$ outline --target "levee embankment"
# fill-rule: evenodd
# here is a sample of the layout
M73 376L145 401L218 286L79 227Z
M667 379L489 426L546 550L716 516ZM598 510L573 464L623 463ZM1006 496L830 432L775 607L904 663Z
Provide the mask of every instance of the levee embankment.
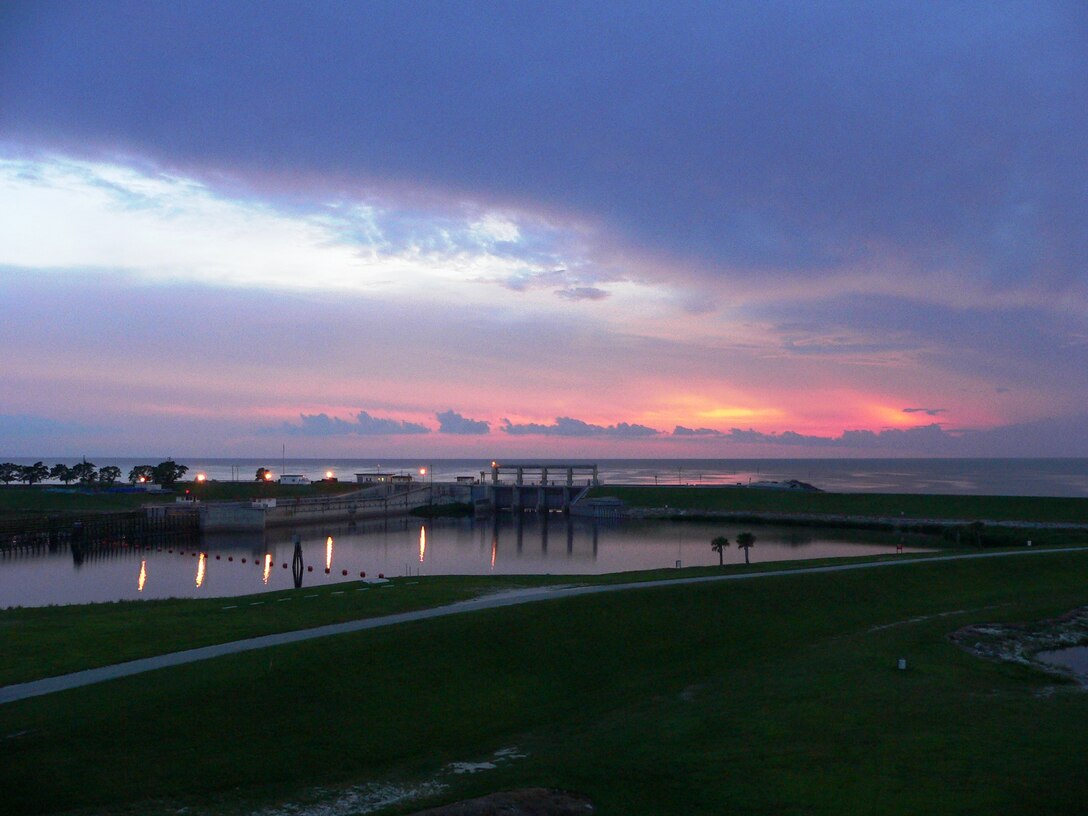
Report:
M200 529L205 532L252 531L278 527L383 518L406 515L419 508L435 504L466 500L456 485L437 484L415 486L405 489L378 487L332 497L326 497L205 503L200 506Z

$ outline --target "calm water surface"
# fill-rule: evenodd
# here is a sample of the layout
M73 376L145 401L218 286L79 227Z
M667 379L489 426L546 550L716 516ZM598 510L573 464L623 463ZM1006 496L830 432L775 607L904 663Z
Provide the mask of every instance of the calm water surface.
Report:
M1040 652L1035 656L1042 661L1067 668L1079 674L1088 675L1088 645L1057 650Z
M721 534L732 540L745 528L758 537L749 555L753 563L895 552L901 542L907 552L926 547L927 539L868 531L848 531L766 526L744 528L722 523L647 521L598 521L554 515L525 514L520 524L508 515L497 520L441 520L395 519L351 526L346 524L244 535L217 535L151 549L109 544L75 555L67 546L0 555L0 607L79 603L166 597L226 597L292 587L293 533L302 537L305 587L358 580L364 571L368 580L379 576L462 574L595 574L681 566L717 565L719 556L709 548L711 539ZM726 563L744 563L744 552L733 546L725 552Z

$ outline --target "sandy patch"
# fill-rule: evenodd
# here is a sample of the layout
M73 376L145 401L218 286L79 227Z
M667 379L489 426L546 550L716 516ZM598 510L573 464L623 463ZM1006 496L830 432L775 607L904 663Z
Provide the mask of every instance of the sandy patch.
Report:
M1078 674L1069 669L1037 659L1039 652L1052 651L1088 644L1088 606L1075 609L1059 617L1026 624L979 624L963 627L949 636L953 643L971 653L985 659L1009 662L1031 667L1051 675L1073 680L1083 687L1088 688L1088 675Z
M437 795L450 786L446 780L451 776L493 770L501 765L528 756L515 746L500 748L487 760L473 762L467 761L449 763L433 778L414 785L383 783L369 783L341 789L315 788L307 791L296 801L257 811L253 816L358 816L371 813L396 804ZM508 811L478 811L481 813L522 814L546 814L552 811ZM567 811L553 811L561 816Z
M394 804L440 794L448 785L433 780L411 787L377 783L354 786L339 790L317 788L307 792L306 801L284 804L274 808L257 811L254 816L354 816L371 813Z

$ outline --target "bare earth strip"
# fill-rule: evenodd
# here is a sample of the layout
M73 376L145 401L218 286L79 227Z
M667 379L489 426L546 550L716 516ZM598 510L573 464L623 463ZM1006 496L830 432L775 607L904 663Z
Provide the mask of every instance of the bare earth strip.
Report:
M574 586L526 589L488 595L439 607L264 636L171 653L0 688L0 704L7 703L151 671L248 651L434 618L549 600L601 593L803 574L827 573L936 562L1088 551L1082 547L976 553L802 568L606 585Z

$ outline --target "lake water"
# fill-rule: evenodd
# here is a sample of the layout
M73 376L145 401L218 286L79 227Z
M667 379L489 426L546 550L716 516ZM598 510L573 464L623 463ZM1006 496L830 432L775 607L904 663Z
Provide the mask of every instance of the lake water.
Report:
M900 543L908 553L924 547L927 539L872 531L829 530L758 525L744 528L724 522L603 521L552 514L527 514L519 521L508 515L493 519L386 520L351 526L345 524L301 529L304 565L303 587L333 584L379 576L462 574L596 574L647 569L715 565L720 558L710 547L711 539L722 534L732 541L745 528L758 537L749 554L753 563L895 552ZM68 547L0 554L0 607L63 604L168 597L227 597L292 587L293 530L273 530L262 534L209 536L162 547L103 546L75 555ZM744 553L733 545L723 554L727 563L744 563Z

